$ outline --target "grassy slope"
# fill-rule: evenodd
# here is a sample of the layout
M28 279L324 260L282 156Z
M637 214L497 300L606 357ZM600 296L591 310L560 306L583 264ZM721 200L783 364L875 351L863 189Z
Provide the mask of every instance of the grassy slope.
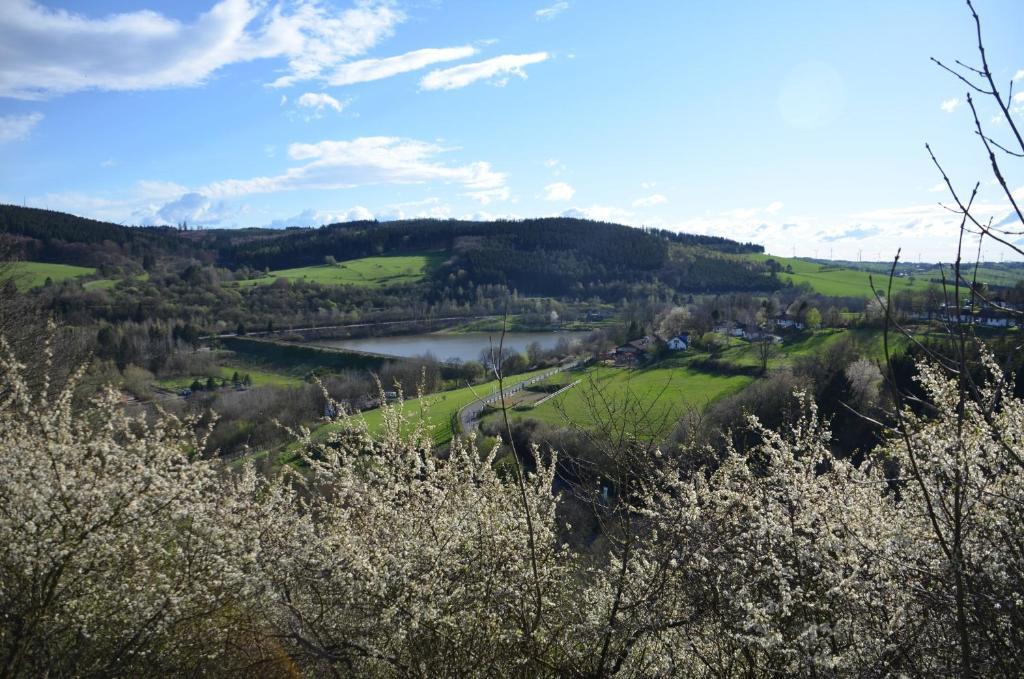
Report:
M702 407L719 398L736 393L752 382L753 378L742 375L720 375L699 371L687 366L691 358L706 358L707 354L691 354L686 357L665 360L647 368L635 370L611 367L596 367L570 375L571 379L583 379L580 384L536 408L513 412L513 418L533 418L561 427L570 422L586 426L593 423L590 404L606 400L620 408L631 400L639 405L638 411L650 412L651 422L659 422L663 417L672 424L689 408ZM798 358L823 351L830 345L848 336L859 345L864 355L877 360L883 357L881 332L867 329L850 330L824 330L800 336L776 348L770 363L771 368L781 367ZM737 340L720 358L736 366L759 366L757 345ZM908 341L902 336L891 337L894 352L902 351ZM567 382L566 375L559 375L559 383ZM668 431L659 431L658 436L668 435Z
M977 280L992 285L1011 287L1024 280L1024 269L1018 268L1003 268L993 265L981 265L977 271ZM969 280L973 280L975 272L972 266L963 270L962 275ZM936 270L931 278L941 280L941 277ZM952 278L952 270L947 266L947 278Z
M302 280L328 285L353 285L377 288L418 282L443 261L443 256L436 254L419 255L371 257L342 262L334 265L321 265L274 271L262 278L238 282L241 286L271 284L278 278L293 280Z
M589 368L572 376L582 381L571 389L535 408L524 411L514 411L513 418L532 418L560 426L572 423L587 426L594 424L591 403L611 402L616 409L630 409L630 404L637 404L636 411L646 415L655 438L665 437L681 415L690 408L701 408L718 398L738 392L752 381L751 377L734 375L715 375L688 368L686 359L667 359L647 368L636 370L603 366Z
M772 357L769 361L769 368L776 368L792 363L794 359L823 351L833 344L847 338L854 341L863 355L874 360L880 360L884 358L882 331L871 329L825 329L803 334L789 337L783 345L774 345ZM734 339L728 349L721 354L720 359L737 366L760 366L759 349L758 344ZM890 336L891 350L896 353L903 351L908 343L907 339L895 331Z
M422 410L426 422L433 428L435 441L440 444L452 439L451 421L456 412L481 396L495 392L497 388L497 381L492 381L480 385L432 394L422 398L405 399L403 406L407 415L412 419L417 418ZM371 432L379 430L384 418L379 408L361 413ZM509 377L506 381L506 386L515 384L544 371L535 371ZM314 434L314 438L322 438L332 431L338 429L339 425L329 424L319 427Z
M87 290L104 290L112 288L122 280L141 281L146 281L150 278L148 273L144 273L139 275L130 277L124 279L104 278L85 282L82 287Z
M832 296L872 298L871 281L873 275L876 287L883 289L887 288L888 282L885 274L872 274L867 271L845 268L833 268L805 260L758 254L749 256L760 261L773 259L781 264L784 268L788 265L792 267L793 273L780 272L779 276L784 281L791 280L794 284L807 283L816 291L822 294ZM910 277L895 278L893 285L894 292L918 289L923 290L928 284L927 280Z
M230 380L236 371L240 377L249 374L253 386L257 387L270 385L284 387L300 386L304 382L298 378L243 366L224 365L218 367L218 376ZM159 380L158 384L162 387L176 391L190 386L195 379L205 384L208 375L193 375L176 377Z
M95 274L95 268L36 262L16 262L10 265L11 269L10 274L19 290L42 286L48 277L55 283L68 279Z

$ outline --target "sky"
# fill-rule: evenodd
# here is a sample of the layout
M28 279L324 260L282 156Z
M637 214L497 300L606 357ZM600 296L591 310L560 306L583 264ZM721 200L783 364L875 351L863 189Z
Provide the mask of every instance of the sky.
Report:
M1003 222L1010 209L973 131L965 85L928 60L977 62L973 22L961 0L731 2L571 0L493 2L433 0L183 0L175 2L102 0L0 1L0 202L52 209L132 225L177 224L211 227L315 225L351 220L425 217L486 219L573 216L758 242L772 254L843 259L889 259L902 247L904 260L948 261L955 252L959 221L941 206L950 200L924 147L929 142L960 192L979 182L978 214ZM1004 92L1014 80L1013 116L1024 125L1024 1L976 0L991 67ZM1024 161L1007 159L1002 166L1014 195L1024 197ZM979 108L988 133L999 140L1009 128L987 101ZM987 259L1013 258L1004 249L984 248Z

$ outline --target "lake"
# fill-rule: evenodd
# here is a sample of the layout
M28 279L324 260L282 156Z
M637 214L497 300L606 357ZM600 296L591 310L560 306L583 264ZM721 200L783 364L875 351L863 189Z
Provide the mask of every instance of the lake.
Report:
M448 334L439 333L354 339L317 340L316 345L401 357L421 356L429 353L440 360L458 359L462 361L478 360L482 350L492 345L496 348L500 339L500 333L472 332L468 333ZM552 349L561 338L569 340L585 338L589 333L585 331L567 331L563 332L510 332L505 335L504 346L525 354L528 345L536 341L545 349Z

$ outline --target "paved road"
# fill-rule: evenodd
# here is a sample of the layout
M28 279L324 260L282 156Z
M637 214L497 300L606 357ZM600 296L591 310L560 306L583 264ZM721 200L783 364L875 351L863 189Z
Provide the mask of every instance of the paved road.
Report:
M458 414L460 428L463 433L469 433L475 429L477 420L481 412L487 405L502 401L502 392L495 391L494 393L486 395L462 408ZM555 374L570 369L579 365L579 360L552 369L523 381L506 386L503 393L506 398L520 391L527 386L544 380Z

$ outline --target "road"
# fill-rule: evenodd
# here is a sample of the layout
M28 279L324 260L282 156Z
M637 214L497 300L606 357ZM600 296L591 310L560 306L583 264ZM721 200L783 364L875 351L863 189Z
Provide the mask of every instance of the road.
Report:
M579 365L580 361L574 361L557 367L523 381L507 386L502 393L497 391L481 398L463 407L458 413L459 425L462 432L467 433L475 429L476 422L482 410L489 404L501 401L502 397L506 398L520 391L527 386L544 380L557 373L571 369Z

